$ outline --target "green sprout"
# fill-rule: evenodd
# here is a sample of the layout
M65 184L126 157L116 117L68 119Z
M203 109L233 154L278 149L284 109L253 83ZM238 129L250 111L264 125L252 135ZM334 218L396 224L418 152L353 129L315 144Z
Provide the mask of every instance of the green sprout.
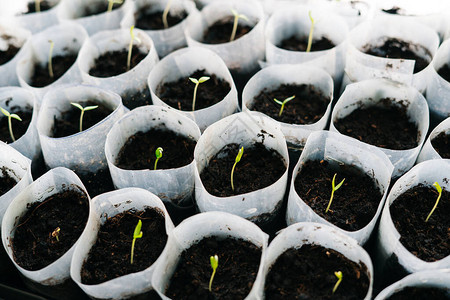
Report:
M50 44L50 46L48 58L48 68L49 76L52 78L54 78L54 75L52 65L52 57L54 46L54 42L52 40L48 40L48 41Z
M295 95L292 96L287 98L283 101L278 100L274 98L274 100L277 104L281 105L280 112L279 110L279 115L277 116L281 116L285 105L286 103L294 99L295 97Z
M51 235L54 239L55 237L58 243L59 242L60 228L61 227L57 227L51 234Z
M169 28L168 20L167 19L168 15L172 2L172 0L168 0L168 1L163 12L162 19L164 26L165 29Z
M426 219L425 222L428 222L429 219L435 210L437 206L442 195L442 189L438 182L436 182L432 185L435 186L435 187L439 194L434 206L429 214Z
M334 196L334 192L340 188L344 182L345 181L345 177L336 187L335 184L335 179L337 175L337 173L335 173L332 180L332 191L328 206L327 207L325 213L327 213L330 207Z
M337 278L338 280L334 286L332 292L334 294L339 286L343 278L343 275L341 271L336 271L338 272L334 272L334 274Z
M311 23L311 25L308 39L308 43L307 47L306 52L310 52L311 50L313 38L313 35L315 22L311 14L311 11L308 12Z
M131 59L132 55L133 41L136 40L138 44L139 43L141 42L140 39L135 36L133 31L135 26L134 25L130 27L130 35L131 37L128 49L127 64L127 70L130 70L131 66Z
M195 106L197 90L199 85L200 84L209 80L211 78L207 76L204 76L198 79L198 80L194 78L189 77L189 80L195 84L195 86L193 96L192 111L196 110L195 109Z
M162 147L158 147L155 152L156 158L154 166L154 170L158 169L157 168L157 164L158 160L162 157L163 153L163 149Z
M23 121L22 120L17 114L12 114L5 109L1 107L0 108L1 112L8 118L8 124L10 136L13 142L15 142L16 139L15 139L12 128L12 118L13 118L19 121Z
M35 12L39 12L41 11L40 8L40 3L44 0L35 0Z
M134 250L136 239L141 238L142 238L143 234L142 230L141 232L142 225L142 221L140 220L139 220L135 228L133 235L133 237L131 249L131 259L130 263L133 264Z
M98 105L92 106L88 106L84 108L79 104L77 103L71 102L71 106L72 105L80 109L81 111L79 123L79 131L82 132L82 128L83 118L85 111L93 110L94 109L98 108Z
M233 27L232 32L230 39L230 42L234 40L236 35L238 23L239 19L242 19L248 21L248 18L243 14L239 14L236 10L232 9L231 11L234 17Z
M241 147L235 159L235 162L232 168L231 175L231 185L233 192L234 190L234 182L233 180L234 176L234 172L236 165L241 159L244 151L244 147Z
M106 0L108 1L108 5L107 12L111 12L113 8L114 4L122 4L123 2L123 0Z
M213 255L215 256L210 256L210 263L213 270L209 283L209 291L212 292L212 284L218 265L218 263L219 259L217 255Z

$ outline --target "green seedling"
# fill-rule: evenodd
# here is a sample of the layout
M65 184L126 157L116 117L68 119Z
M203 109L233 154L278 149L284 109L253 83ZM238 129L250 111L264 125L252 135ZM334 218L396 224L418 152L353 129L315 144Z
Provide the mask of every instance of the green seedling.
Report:
M343 275L341 271L336 271L338 272L334 272L334 273L338 280L334 286L332 292L334 294L339 286L343 278Z
M434 206L429 214L426 219L425 222L428 222L429 219L435 210L437 206L442 195L442 189L438 182L436 182L432 185L435 186L435 187L439 194Z
M195 106L197 90L199 85L200 84L209 80L211 78L207 76L205 76L198 79L198 80L194 78L189 77L189 80L195 84L194 92L193 94L193 98L192 111L196 110L195 109Z
M283 101L282 101L275 99L274 100L277 104L281 105L280 112L279 110L279 115L277 116L281 116L285 105L286 103L294 99L295 97L295 95L292 96L287 98Z
M133 237L131 249L131 259L130 263L133 264L134 252L134 250L136 239L141 238L142 238L143 234L142 230L141 232L142 225L142 221L140 220L139 220L135 228L133 235Z
M40 3L44 0L35 0L35 12L39 12L41 11L40 8Z
M332 180L332 191L328 206L327 205L326 212L327 213L330 207L334 196L334 192L340 188L344 182L345 181L345 177L336 187L335 184L335 179L337 175L337 173L335 173Z
M162 157L163 153L163 148L159 147L158 147L155 152L156 160L155 159L154 170L158 169L157 168L157 164L159 159Z
M230 42L234 40L236 35L238 24L239 19L242 19L248 21L248 17L243 14L239 14L236 10L232 9L231 11L234 17L233 27L232 32L230 39Z
M106 0L108 1L108 5L107 12L111 12L113 8L114 4L122 4L123 2L123 0Z
M311 25L308 39L308 43L307 47L306 52L310 52L311 50L313 38L313 35L315 22L311 14L311 11L308 12L311 23Z
M173 0L168 0L164 10L163 12L162 19L164 26L165 29L169 28L168 20L167 19L170 8Z
M135 39L139 45L140 41L141 43L140 39L135 36L133 31L134 29L134 25L130 27L130 35L131 37L128 49L127 64L127 70L130 70L131 66L131 61L132 53L133 43Z
M71 105L72 105L80 109L81 111L79 123L79 131L82 132L83 117L86 110L87 111L92 110L98 108L98 105L92 106L88 106L83 108L80 104L72 102L71 101Z
M241 147L235 159L235 162L232 168L231 175L231 185L233 192L234 190L234 182L233 180L234 172L236 165L241 159L244 151L244 147Z
M59 242L60 228L61 227L57 227L51 234L51 235L54 239L55 237L58 243Z
M54 42L52 40L48 40L48 41L50 44L50 46L48 58L48 68L49 76L52 78L54 78L54 75L52 65L52 59L54 46Z
M212 284L216 271L218 267L218 263L219 259L217 255L213 255L215 256L210 256L210 263L213 270L209 283L209 291L212 292Z
M1 107L0 108L1 112L8 118L8 124L10 136L12 141L15 142L16 139L15 139L12 128L12 118L13 118L19 121L23 121L22 120L17 114L12 114L5 109Z

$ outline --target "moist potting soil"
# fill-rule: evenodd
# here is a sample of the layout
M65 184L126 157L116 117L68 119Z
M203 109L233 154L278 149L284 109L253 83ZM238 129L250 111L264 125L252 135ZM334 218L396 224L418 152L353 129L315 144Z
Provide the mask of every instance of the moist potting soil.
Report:
M10 114L16 114L23 120L21 121L17 120L13 118L11 119L12 125L12 129L15 139L17 140L25 134L31 122L33 112L33 108L28 105L24 107L18 106L14 106L9 109ZM6 143L11 143L13 142L9 131L8 118L1 113L0 114L0 140Z
M16 47L13 45L9 44L7 49L5 50L0 50L0 65L2 65L8 62L12 59L13 59L20 49L21 48ZM1 38L2 40L6 41L6 42L12 38L11 36L6 35L2 35Z
M450 134L446 134L445 132L442 132L435 137L436 138L431 139L431 143L433 147L438 153L442 158L450 159Z
M387 298L387 300L401 300L422 299L445 300L450 299L450 295L448 289L446 290L441 288L433 287L406 287L394 293L394 294Z
M234 21L234 16L230 16L219 20L212 24L204 33L203 42L209 44L218 44L230 42ZM238 39L252 30L254 26L250 26L242 24L242 21L239 21L237 27L235 38L234 40Z
M307 50L308 42L308 36L298 37L294 35L281 41L278 47L288 50L295 51L300 51L304 52ZM313 40L310 51L318 51L327 50L332 48L336 46L333 42L326 37L322 37L319 39Z
M144 7L135 15L136 19L136 27L140 29L147 30L160 30L165 29L162 17L164 11L148 12L149 8L148 7ZM176 14L172 14L169 10L167 17L167 21L169 28L183 21L187 16L187 12L183 11Z
M4 195L6 193L14 187L17 183L16 179L15 179L9 175L8 170L9 169L4 166L0 168L2 174L0 178L0 196Z
M115 189L109 170L105 164L105 168L96 170L96 172L78 173L77 174L83 183L91 198L103 193L115 190Z
M128 50L123 50L106 52L95 59L94 66L89 71L89 75L102 78L114 76L124 73L128 71L127 64ZM147 56L148 53L141 52L137 46L133 46L132 51L130 66L130 70L132 69Z
M342 229L349 231L356 231L361 229L367 225L372 219L376 213L379 204L383 196L372 178L361 170L352 165L332 165L328 162L324 160L314 160L305 162L302 167L294 182L296 192L307 205L323 218ZM330 200L332 188L332 180L336 173L335 183L336 187L344 178L344 182L340 188L334 192L333 198L328 212L325 212Z
M167 234L165 228L165 224L164 213L158 209L148 207L144 210L140 211L129 211L123 212L107 219L105 223L101 225L95 243L90 250L87 259L83 264L81 272L81 282L84 284L97 284L122 276L144 270L153 264L160 255L167 241ZM142 223L141 230L143 234L141 238L136 239L134 247L133 264L131 264L131 249L134 230L140 219Z
M445 64L445 65L441 67L438 71L438 74L448 82L450 83L450 64Z
M77 58L77 54L70 54L66 55L60 55L52 57L52 63L53 77L50 77L49 72L48 66L48 62L44 65L39 64L35 64L34 68L34 72L31 78L30 85L34 87L44 87L54 82L64 75L69 68L73 65Z
M146 87L141 90L137 91L130 91L132 90L127 91L121 95L122 99L122 102L124 106L131 110L137 107L148 105L152 105L152 101L150 93L148 88Z

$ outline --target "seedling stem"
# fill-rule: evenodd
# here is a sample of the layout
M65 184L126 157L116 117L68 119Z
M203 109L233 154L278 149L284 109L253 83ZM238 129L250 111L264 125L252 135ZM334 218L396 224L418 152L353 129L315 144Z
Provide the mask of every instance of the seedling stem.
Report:
M327 213L330 207L334 196L334 192L340 188L344 182L345 181L345 177L336 187L335 184L335 179L337 175L337 173L335 173L332 180L332 191L328 206L327 205L326 212Z
M60 228L61 227L57 227L52 233L51 236L55 238L56 238L57 242L59 242Z
M83 117L86 110L87 111L92 110L98 108L98 105L92 106L88 106L84 108L80 105L81 104L71 102L71 106L72 105L80 109L81 111L79 123L79 131L82 132Z
M135 36L133 31L134 29L134 25L130 27L130 35L131 37L128 50L127 63L127 70L130 70L131 66L131 61L133 45L133 41L135 40L139 43L141 42L140 39Z
M233 27L232 32L230 39L230 42L234 40L236 35L238 24L238 22L240 18L244 20L248 21L248 17L243 14L239 14L236 10L232 9L231 11L234 17Z
M142 225L142 221L140 220L139 220L135 228L133 235L132 245L131 250L131 259L130 263L133 264L134 250L136 239L141 238L142 238L143 234L142 230L141 232Z
M334 286L332 291L333 295L339 286L343 278L343 275L341 271L336 271L338 272L334 272L334 273L338 280Z
M218 262L219 260L218 255L213 255L215 256L210 256L210 263L213 270L210 280L209 285L209 291L212 292L212 283L218 266Z
M287 98L283 101L282 101L275 99L274 100L277 104L281 105L280 112L279 110L279 115L277 116L281 116L285 105L286 103L294 99L295 97L295 95L292 96Z
M442 189L438 182L436 182L432 185L435 186L435 187L439 194L434 206L431 211L427 217L425 222L428 222L429 219L435 210L437 206L442 195Z
M308 12L311 23L311 25L308 39L308 43L307 47L306 52L310 52L311 50L313 38L313 35L315 22L311 14L311 11Z
M168 0L168 1L165 8L163 12L162 19L164 26L165 29L169 28L168 20L167 19L170 8L173 0Z
M8 124L10 136L13 142L15 142L15 139L12 128L12 118L13 118L19 121L23 121L22 120L17 114L12 114L5 109L1 107L0 108L1 112L7 117L8 117Z
M48 69L49 75L52 79L54 76L52 65L52 57L54 45L54 42L51 40L47 41L50 43L50 47L48 61L49 59L48 65Z
M35 12L40 12L40 2L43 0L35 0Z
M122 0L106 0L108 1L108 5L107 12L111 12L113 8L113 5L116 4L120 4L124 1Z
M196 110L195 109L196 96L198 87L201 83L205 82L211 78L207 76L205 76L198 79L198 80L194 78L189 77L189 80L195 84L195 86L193 96L192 111Z
M162 147L158 147L155 152L156 158L154 166L154 170L158 169L157 168L157 164L158 160L162 157L163 153L163 149Z
M234 182L233 180L234 172L236 165L241 159L244 151L244 147L241 147L235 159L235 162L232 168L231 175L231 185L233 192L234 190Z

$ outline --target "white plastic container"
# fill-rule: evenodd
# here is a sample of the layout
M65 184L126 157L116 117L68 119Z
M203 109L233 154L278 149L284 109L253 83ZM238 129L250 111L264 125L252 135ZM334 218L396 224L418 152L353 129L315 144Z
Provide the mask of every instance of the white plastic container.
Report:
M50 0L46 1L55 5L51 9L44 11L27 14L22 14L27 12L27 4L32 1L19 1L22 3L18 4L16 0L14 4L8 2L8 6L13 6L16 14L15 18L21 27L28 29L33 34L37 33L51 26L53 26L59 23L57 16L57 12L60 6L60 2L63 0Z
M441 155L436 151L432 145L431 141L441 133L445 133L446 135L450 134L450 117L441 122L437 127L435 127L428 137L418 157L417 162L418 163L428 160L437 159L442 159Z

